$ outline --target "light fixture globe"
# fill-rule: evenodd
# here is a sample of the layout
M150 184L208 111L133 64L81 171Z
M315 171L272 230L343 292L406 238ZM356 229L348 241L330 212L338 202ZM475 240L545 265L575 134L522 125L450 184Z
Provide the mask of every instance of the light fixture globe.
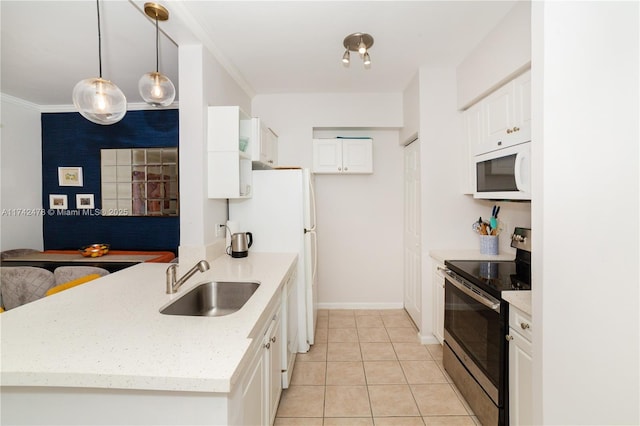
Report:
M127 103L126 98L122 91L112 82L101 78L89 78L80 81L75 86L72 93L73 102L80 114L88 120L97 124L104 125L110 125L118 122L125 116L127 109Z
M150 72L143 75L140 79L138 85L139 92L145 102L155 107L168 106L175 100L175 87L169 78L158 72Z

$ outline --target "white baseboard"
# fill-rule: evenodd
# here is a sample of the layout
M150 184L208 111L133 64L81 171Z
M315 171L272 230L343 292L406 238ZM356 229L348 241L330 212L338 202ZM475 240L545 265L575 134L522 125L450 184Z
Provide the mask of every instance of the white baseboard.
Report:
M427 334L429 335L419 335L420 340L421 344L441 344L435 336L431 334Z
M362 310L369 309L403 309L404 305L400 302L401 303L318 303L318 309L358 309Z

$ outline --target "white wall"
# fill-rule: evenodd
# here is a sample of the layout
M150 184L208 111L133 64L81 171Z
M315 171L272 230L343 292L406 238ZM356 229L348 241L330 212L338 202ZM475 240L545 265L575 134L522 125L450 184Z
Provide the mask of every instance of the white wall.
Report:
M374 173L369 175L315 175L317 201L317 218L319 249L319 301L326 307L401 308L403 304L402 222L403 218L403 148L398 144L398 130L370 130L315 131L315 137L324 138L339 136L369 136L373 138Z
M401 255L402 227L402 152L399 146L397 129L402 125L402 94L278 94L256 96L253 100L253 115L260 117L279 135L279 165L312 166L312 141L315 129L315 135L356 134L372 135L374 139L374 174L367 176L316 176L317 201L318 205L319 283L319 302L325 306L387 306L400 304L402 300L402 259Z
M1 114L0 137L1 151L0 155L1 167L0 207L2 212L0 219L0 250L19 248L43 249L42 218L41 210L42 204L42 181L41 128L40 111L37 106L6 95L1 95Z
M250 98L233 80L206 48L198 44L179 46L180 98L180 240L179 254L180 263L189 266L201 259L211 259L220 253L220 248L224 247L224 238L215 237L216 224L225 224L227 219L227 201L207 199L207 158L206 154L207 140L207 107L217 105L238 105L246 111L250 111Z
M534 424L551 425L640 424L640 380L639 201L640 189L638 167L639 162L640 72L640 6L638 2L534 2L532 75L533 91L533 134L538 143L533 145L533 218L535 230L533 268L533 333Z
M518 74L529 66L531 58L531 2L526 0L516 3L511 10L500 22L479 44L458 67L458 91L457 96L459 109L464 109Z

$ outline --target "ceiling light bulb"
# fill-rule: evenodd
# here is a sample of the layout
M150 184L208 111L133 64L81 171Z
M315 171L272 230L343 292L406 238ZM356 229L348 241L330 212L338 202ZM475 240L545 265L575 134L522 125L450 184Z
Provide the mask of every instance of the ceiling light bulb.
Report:
M347 49L344 54L342 58L342 62L347 65L350 63L350 53L348 49Z
M366 46L362 40L361 39L359 46L358 45L358 50L359 54L363 55L365 54L367 50Z
M371 61L370 56L368 52L367 51L364 55L363 62L364 60L364 65L367 66L371 64Z

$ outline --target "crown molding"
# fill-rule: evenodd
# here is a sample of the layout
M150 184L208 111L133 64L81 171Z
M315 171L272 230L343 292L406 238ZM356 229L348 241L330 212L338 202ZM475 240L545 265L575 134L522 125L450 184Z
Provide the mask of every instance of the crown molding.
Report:
M25 108L30 109L37 111L40 111L40 106L34 103L3 93L0 93L0 97L1 101Z

